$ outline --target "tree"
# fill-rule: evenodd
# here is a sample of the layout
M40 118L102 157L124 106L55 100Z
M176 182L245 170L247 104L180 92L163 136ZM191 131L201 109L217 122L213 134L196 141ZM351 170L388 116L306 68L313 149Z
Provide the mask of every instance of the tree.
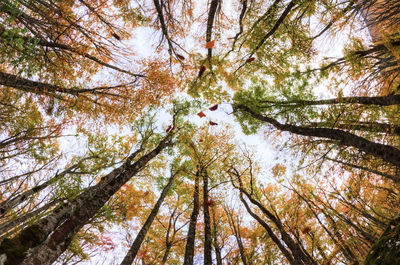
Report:
M397 263L399 248L394 243L398 237L400 147L399 142L399 4L395 1L367 0L278 0L202 1L56 0L2 0L0 7L0 264L62 263L75 264L82 262L110 264L121 262L120 253L126 253L123 264L348 264ZM254 136L244 136L236 129L239 124L245 134Z

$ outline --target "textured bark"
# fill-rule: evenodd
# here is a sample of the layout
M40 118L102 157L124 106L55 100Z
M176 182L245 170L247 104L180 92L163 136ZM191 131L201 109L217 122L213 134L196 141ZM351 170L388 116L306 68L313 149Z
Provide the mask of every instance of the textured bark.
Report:
M5 223L0 224L0 235L4 235L3 234L18 226L22 224L27 220L44 212L55 205L60 202L59 200L55 200L33 211L24 214L15 219ZM2 238L2 237L3 236L0 236L0 242Z
M400 105L400 95L386 95L388 96L366 97L343 97L327 99L317 100L300 100L278 101L263 101L263 103L276 105L279 106L304 106L325 105L348 104L353 104L374 105L381 106Z
M211 0L210 6L208 14L207 24L206 35L206 42L210 42L212 39L212 33L215 16L217 12L220 1L218 0ZM210 69L212 69L212 65L211 61L212 55L212 49L214 48L208 48L207 61L208 59Z
M307 252L303 251L302 246L298 243L294 241L290 235L286 232L284 227L280 220L272 213L266 209L263 205L256 200L247 192L244 189L240 188L241 193L245 194L248 199L255 205L272 221L279 231L282 239L287 246L290 250L292 254L294 259L302 264L311 265L317 265L317 263L309 256Z
M252 211L248 204L244 199L241 192L240 197L240 199L244 205L247 211L266 231L271 239L277 246L290 264L293 265L304 265L300 261L296 261L292 255L275 234L269 225L262 219L256 214Z
M234 109L246 112L254 118L272 125L279 130L290 132L296 134L305 136L326 138L337 141L339 145L354 147L360 151L377 157L400 168L400 150L388 145L376 143L351 133L339 129L321 128L316 128L300 126L288 124L283 124L272 118L256 113L246 106L242 105L234 105Z
M333 226L333 232L328 229L326 225L322 222L319 215L313 208L313 206L317 208L317 209L321 211L321 210L318 205L317 205L313 202L307 199L296 190L294 189L292 190L306 203L308 207L312 212L314 216L317 220L318 222L324 230L329 236L335 245L338 246L344 257L348 260L350 264L354 264L354 265L358 264L357 258L356 257L351 250L347 243L343 239L342 235L336 228L336 224L331 225L332 228Z
M184 265L193 265L193 264L195 245L196 225L199 212L199 175L196 175L195 182L194 192L193 197L193 209L190 218L189 227L187 237L185 252L184 261Z
M162 191L162 192L151 212L135 239L131 247L125 257L121 263L121 265L128 265L132 264L148 231L154 220L159 210L161 205L165 198L173 182L173 180L176 175L177 174L172 174L167 184Z
M55 261L65 250L77 232L100 210L113 194L132 177L140 171L149 161L160 153L165 148L170 145L170 140L171 134L168 134L159 144L155 149L138 159L135 163L131 164L129 159L125 164L103 177L97 185L88 188L78 196L70 202L65 204L53 211L53 213L40 220L37 224L27 227L16 237L21 239L21 247L25 250L14 260L8 259L5 265L14 264L32 264L49 264ZM23 238L31 238L29 241ZM29 256L26 255L29 249ZM50 237L47 236L52 233Z
M330 125L329 123L323 122L311 122L310 125L314 127L318 127L320 128L322 127L334 129L340 129L358 131L363 131L377 133L383 133L387 134L400 135L400 126L385 123L373 122L358 122L348 121L350 122L342 123L337 123Z
M317 265L316 261L304 250L301 244L293 240L291 236L287 233L280 219L267 209L258 201L253 198L251 194L246 191L243 187L241 177L237 170L233 169L232 174L236 177L239 182L239 187L235 186L240 192L240 198L247 210L259 223L265 227L269 234L268 230L272 231L266 223L260 217L255 214L251 214L251 210L247 203L243 198L243 193L247 197L252 204L256 205L269 220L272 221L275 226L278 230L281 236L281 239L290 250L295 264ZM276 243L274 239L275 244Z
M211 232L210 215L209 208L210 204L209 201L210 199L208 193L208 177L207 172L204 172L203 177L203 203L204 225L204 265L212 265L212 239Z
M60 99L60 100L64 99L59 95L63 95L61 94L76 96L83 93L96 94L106 95L113 96L118 96L118 95L106 92L107 89L111 89L116 87L107 87L85 88L68 88L60 86L42 82L34 81L3 72L0 72L0 85L10 87L28 92L37 94L42 95L50 95Z

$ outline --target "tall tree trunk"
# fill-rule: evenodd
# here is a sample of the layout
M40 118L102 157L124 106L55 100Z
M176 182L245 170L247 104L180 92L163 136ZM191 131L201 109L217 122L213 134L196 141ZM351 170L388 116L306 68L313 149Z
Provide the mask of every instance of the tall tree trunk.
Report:
M392 164L399 168L400 168L400 150L391 146L373 142L351 133L339 129L319 128L306 127L289 124L283 124L274 119L267 116L264 116L253 111L249 107L242 105L234 105L234 109L246 112L254 118L272 125L279 130L290 132L296 134L305 136L326 138L337 141L337 144L344 146L351 146L361 151L374 156L380 158L384 161Z
M135 239L131 247L125 257L121 263L121 265L128 265L132 264L148 231L156 216L162 203L164 200L173 182L173 180L177 173L175 173L171 175L167 184L162 191L162 192L151 212L141 229Z
M256 200L247 192L244 189L240 188L241 193L244 193L246 196L250 201L252 203L258 207L275 225L279 231L282 239L291 251L295 260L301 262L299 261L303 262L301 264L313 265L317 265L315 261L307 253L303 251L301 246L293 240L291 236L286 232L284 227L280 220L263 206L263 205Z
M278 107L300 107L305 106L326 105L349 104L355 104L372 105L381 106L400 105L400 95L386 95L388 96L365 97L341 97L328 99L314 100L305 100L297 99L299 100L277 101L261 101L260 103L266 104L267 107L269 104Z
M193 209L190 218L189 227L187 237L185 252L184 261L184 265L193 265L194 253L195 247L195 243L196 225L199 212L199 181L200 175L199 177L200 172L197 172L197 174L195 178L195 184L193 198Z
M321 226L329 236L333 242L340 250L345 258L352 264L354 265L358 264L357 258L356 257L351 250L343 238L341 233L336 229L336 224L334 223L330 225L333 227L333 232L328 229L326 225L322 222L319 214L313 209L312 205L314 205L319 211L323 211L312 201L307 199L296 190L292 189L307 205Z
M208 176L206 171L202 173L203 177L203 201L204 223L204 235L205 239L204 240L204 265L212 265L212 243L211 230L210 219L210 215L209 211L210 201L208 193Z
M244 199L242 193L240 193L240 199L245 207L247 211L260 225L264 227L268 234L271 239L281 251L284 256L291 265L302 265L304 264L299 261L295 260L295 259L290 252L282 243L276 235L268 224L256 214L252 211L248 204Z
M239 252L242 260L243 265L247 265L247 262L244 249L241 238L240 233L239 222L238 220L238 225L236 226L232 211L226 207L225 206L225 211L227 215L229 224L237 242L239 248Z
M153 150L140 158L136 162L132 164L129 159L121 166L105 176L94 186L88 188L78 196L70 202L65 204L53 211L53 213L40 220L39 222L26 228L17 236L11 239L4 240L0 246L0 255L4 253L8 256L5 265L21 264L50 264L56 260L60 254L64 252L75 235L104 205L120 188L143 168L151 159L155 157L164 149L171 144L170 140L171 134L168 134ZM15 245L18 245L18 252L15 254ZM30 256L26 256L28 252Z
M364 265L376 265L374 264L385 265L400 264L400 247L398 243L400 240L400 213L395 218L391 220L387 227L380 237L370 249L365 261Z
M172 245L172 243L171 242L167 242L166 245L165 251L162 259L162 264L165 264L167 261Z
M218 240L217 233L218 235L218 229L215 217L215 207L210 208L212 209L213 229L212 228L213 243L215 251L217 265L222 265L222 261L221 248L219 245Z

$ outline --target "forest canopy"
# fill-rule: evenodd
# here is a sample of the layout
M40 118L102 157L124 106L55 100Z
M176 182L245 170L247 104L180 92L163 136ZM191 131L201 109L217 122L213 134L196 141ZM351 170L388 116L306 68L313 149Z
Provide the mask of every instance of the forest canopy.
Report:
M0 0L0 265L33 264L244 264L337 265L341 264L400 265L400 2L393 0L144 0Z

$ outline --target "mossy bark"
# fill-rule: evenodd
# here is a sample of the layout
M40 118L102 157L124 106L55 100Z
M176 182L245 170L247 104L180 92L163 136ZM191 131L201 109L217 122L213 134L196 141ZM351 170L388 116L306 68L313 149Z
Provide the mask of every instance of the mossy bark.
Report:
M389 265L400 264L400 214L391 221L379 239L371 248L367 256L365 261L365 265L373 265L377 264L384 265Z
M19 235L12 238L5 238L0 246L0 253L5 254L7 259L5 264L10 265L16 265L21 263L25 257L27 251L32 247L40 243L42 239L41 238L41 233L39 225L33 225L22 231Z

